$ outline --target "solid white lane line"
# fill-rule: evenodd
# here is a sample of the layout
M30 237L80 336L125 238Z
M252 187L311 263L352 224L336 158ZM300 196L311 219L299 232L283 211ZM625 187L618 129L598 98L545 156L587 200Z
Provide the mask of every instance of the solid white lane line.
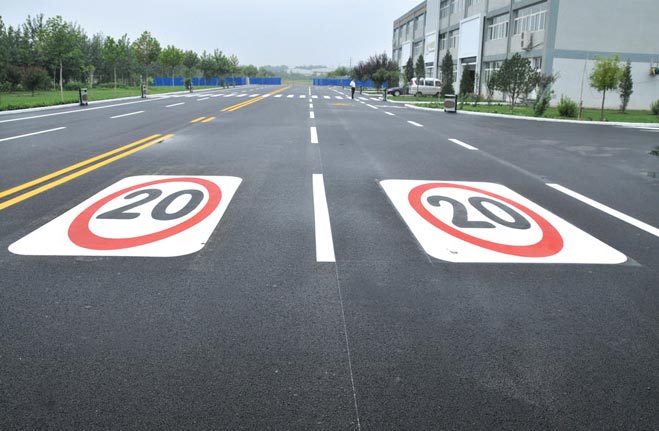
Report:
M385 111L385 115L386 114L390 116L394 116L396 115L390 112Z
M408 121L408 123L414 126L418 127L422 127L424 126L420 124L413 121Z
M335 262L335 258L329 213L325 190L323 174L313 174L312 179L314 207L315 230L316 250L316 258L317 262Z
M126 114L119 115L111 117L109 118L113 119L125 117L140 114L146 112L144 111L139 111L135 112Z
M25 137L37 135L55 131L66 129L66 127L60 127L58 128L50 129L37 132L11 137L0 139L0 142L2 142Z
M459 140L455 139L450 139L448 140L469 150L476 151L479 149L475 147L474 147Z
M166 108L175 107L175 106L184 105L185 103L186 102L182 102L174 104L170 105L167 105Z
M313 111L310 111L310 119L315 119L315 115Z
M659 237L659 229L646 223L632 217L589 198L569 189L557 184L546 184L550 187L584 203L591 206L616 218L655 236Z
M311 143L314 144L318 144L319 142L318 138L317 129L316 127L311 127L310 129Z

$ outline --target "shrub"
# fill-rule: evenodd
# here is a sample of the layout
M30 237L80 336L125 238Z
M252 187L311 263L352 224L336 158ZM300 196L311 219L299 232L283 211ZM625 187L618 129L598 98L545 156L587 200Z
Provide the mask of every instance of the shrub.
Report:
M64 86L64 90L69 91L76 91L80 88L84 88L88 86L85 83L77 81L68 81Z
M24 88L31 92L33 97L35 90L46 89L49 85L50 81L49 74L42 68L34 66L29 66L22 70L21 84Z
M568 97L562 96L561 97L560 101L557 107L559 113L561 117L575 118L578 114L578 108L577 104Z
M553 92L549 86L537 99L534 104L534 116L539 117L543 116L548 108L552 97Z
M651 104L651 109L652 113L659 116L659 100L657 100Z

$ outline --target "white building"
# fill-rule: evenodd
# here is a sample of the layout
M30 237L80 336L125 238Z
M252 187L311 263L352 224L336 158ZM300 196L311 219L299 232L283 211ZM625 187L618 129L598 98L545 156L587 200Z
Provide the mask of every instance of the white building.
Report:
M486 79L492 71L499 68L503 60L516 53L530 59L534 67L546 74L554 74L559 77L553 87L555 100L565 95L576 101L580 100L583 88L583 106L600 107L602 94L589 86L589 78L596 56L608 57L618 53L622 62L631 61L634 91L629 104L629 109L648 109L652 102L659 99L659 76L650 73L652 67L659 67L659 0L426 0L393 22L393 57L403 69L410 56L415 64L420 53L424 56L427 77L441 77L439 67L445 54L450 52L454 60L454 74L459 82L464 66L474 74L477 92L484 93ZM607 108L617 108L621 104L616 92L607 97Z

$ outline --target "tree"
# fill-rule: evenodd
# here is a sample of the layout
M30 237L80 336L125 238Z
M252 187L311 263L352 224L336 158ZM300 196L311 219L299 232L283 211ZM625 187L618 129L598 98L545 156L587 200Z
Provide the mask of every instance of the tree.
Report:
M40 67L36 66L28 66L23 70L22 75L21 83L27 90L31 91L33 97L35 90L45 88L47 87L50 79L47 71Z
M47 54L59 67L59 79L61 99L63 102L63 71L65 63L80 60L81 54L78 42L79 40L79 34L78 30L74 25L64 22L61 16L57 16L54 18L49 18L46 23L45 27L44 48Z
M602 99L600 120L604 121L604 110L606 91L615 89L619 84L621 76L621 68L619 64L619 55L615 55L609 58L599 57L596 59L594 68L590 76L590 86L603 93Z
M258 69L256 66L252 65L247 65L242 67L242 74L246 76L247 77L255 77L258 73Z
M523 58L518 52L511 57L503 61L502 65L497 73L496 88L505 94L509 94L511 99L511 110L514 109L515 103L519 96L528 92L535 86L536 73L532 67L528 58Z
M424 78L425 76L425 61L423 55L419 55L416 62L415 69L415 74L417 78Z
M621 111L625 113L631 96L633 92L633 82L631 70L631 64L629 60L628 60L622 70L621 77L618 88L621 100Z
M168 45L165 49L162 50L159 56L159 62L166 68L171 68L172 80L172 86L174 86L174 72L176 67L183 64L184 58L184 52L180 49L172 45Z
M463 66L463 70L460 82L460 97L464 97L468 94L472 93L474 88L474 74L469 73L468 66Z
M132 49L138 61L144 68L145 75L144 82L148 84L147 69L150 64L156 61L159 57L161 50L160 44L148 31L144 31L138 39L133 42Z
M408 83L411 81L414 76L414 66L412 58L410 57L407 62L404 69L405 82Z
M192 77L192 69L198 64L199 60L199 56L194 51L190 50L189 50L184 53L183 61L183 65L187 68L188 72L188 77L191 81Z
M114 93L116 96L117 82L117 65L122 55L121 49L115 40L111 36L107 36L103 46L102 53L102 57L104 62L112 66L113 75L114 83Z
M453 85L454 78L453 67L453 60L450 52L447 52L442 61L441 68L441 75L442 73L441 82L442 80L441 94L442 98L448 94L456 94Z
M334 71L329 72L327 75L328 78L335 78L346 77L350 75L350 69L347 68L343 66L339 66L341 67L337 67Z

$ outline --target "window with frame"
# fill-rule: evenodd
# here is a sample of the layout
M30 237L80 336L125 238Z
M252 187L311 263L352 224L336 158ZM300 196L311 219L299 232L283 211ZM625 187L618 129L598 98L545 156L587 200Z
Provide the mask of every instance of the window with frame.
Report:
M484 65L484 83L488 83L492 75L502 67L503 61L494 61L490 62L485 62Z
M488 20L488 40L495 40L502 39L508 37L509 21L509 14L503 14Z
M537 71L541 71L542 67L542 57L533 57L531 60L531 64L533 68Z
M546 12L547 4L545 3L535 5L521 9L516 12L516 17L514 23L514 34L519 34L523 32L533 32L540 31L545 29L547 10Z
M449 33L448 48L450 49L457 48L458 44L458 30L454 30Z
M446 33L441 33L439 37L439 50L443 50L447 49L447 38L448 34Z
M465 5L466 8L468 8L472 6L480 4L482 0L466 0Z
M450 0L442 0L440 3L440 19L447 18L449 14L449 4Z

